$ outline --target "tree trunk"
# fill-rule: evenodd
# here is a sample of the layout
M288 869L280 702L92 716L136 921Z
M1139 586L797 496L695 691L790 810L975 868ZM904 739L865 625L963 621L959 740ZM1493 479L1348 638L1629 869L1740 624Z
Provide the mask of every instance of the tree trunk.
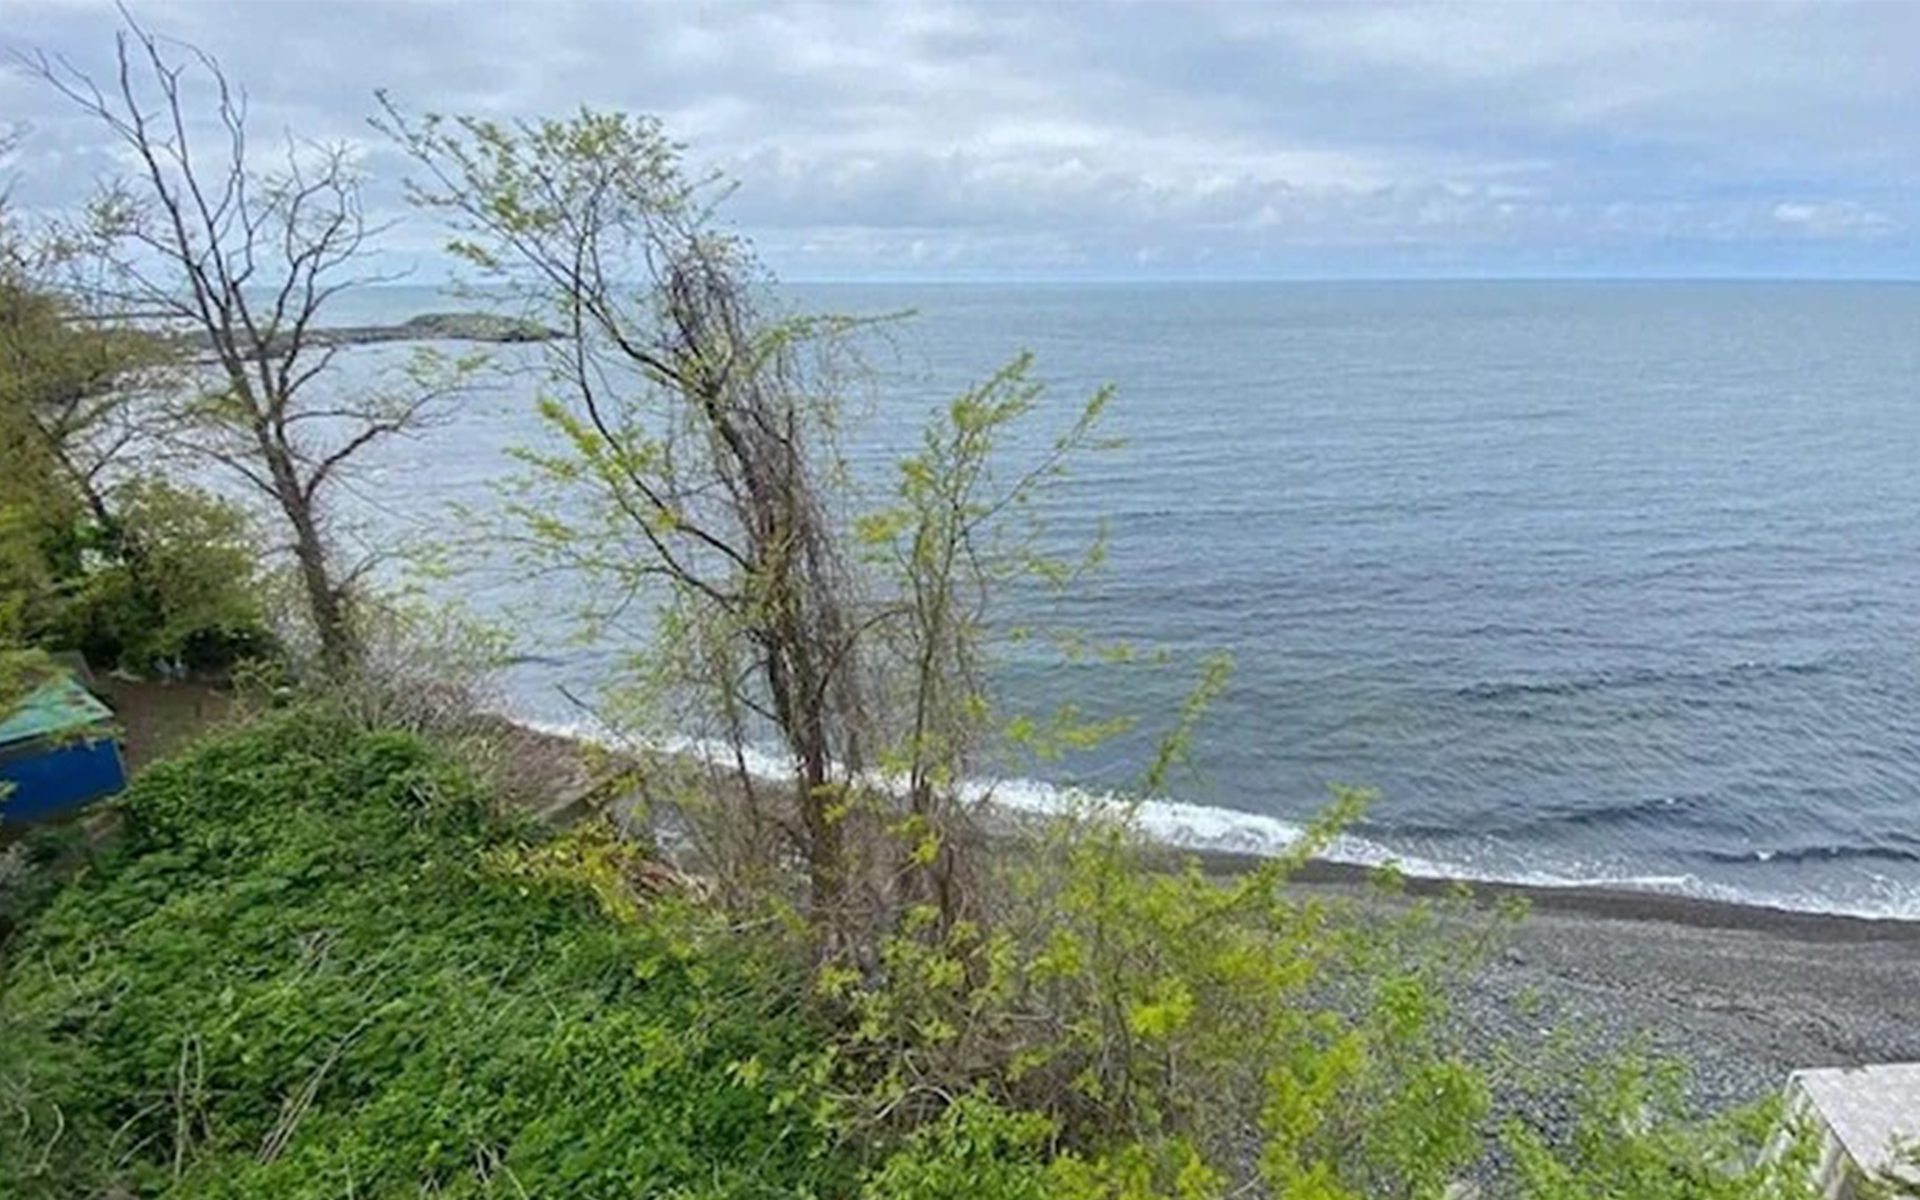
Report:
M322 667L326 674L337 677L345 672L358 657L358 647L343 597L331 578L326 550L312 509L300 496L283 493L280 498L282 508L294 531L294 551L303 588L320 648Z
M804 819L807 827L811 900L816 919L826 921L840 907L844 896L844 868L839 819L828 810L834 803L827 759L821 747L814 745L803 750L801 777L807 794L803 802Z
M797 670L794 658L799 649L789 634L769 629L766 674L775 716L796 758L797 802L801 811L811 896L811 918L819 924L839 908L843 893L842 839L839 824L830 812L831 757L816 688L805 671Z

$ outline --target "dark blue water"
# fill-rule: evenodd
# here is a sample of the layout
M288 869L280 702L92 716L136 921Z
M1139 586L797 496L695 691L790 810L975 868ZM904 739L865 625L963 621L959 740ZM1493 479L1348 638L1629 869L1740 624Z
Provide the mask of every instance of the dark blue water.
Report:
M1063 602L1032 603L1032 615L1170 657L1151 669L1013 659L1004 674L1014 700L1036 707L1061 699L1148 718L1142 731L1077 761L1012 768L1035 781L1009 791L1030 800L1052 782L1125 790L1209 651L1232 653L1234 680L1202 728L1195 772L1175 778L1179 806L1155 814L1163 833L1186 841L1264 846L1312 813L1336 782L1380 793L1346 851L1472 876L1613 881L1815 909L1920 914L1920 290L1892 284L1464 284L830 287L796 289L807 302L848 313L918 309L872 357L876 379L849 449L872 477L932 406L1021 347L1032 349L1061 409L1103 381L1120 385L1109 425L1128 445L1085 462L1048 508L1063 543L1109 521L1110 569ZM501 387L387 473L416 519L450 497L478 498L532 425L527 388ZM515 703L530 714L564 720L556 679L587 685L610 670L614 648L581 649L536 624L525 649L552 660L514 675ZM403 314L428 304L397 293L369 302ZM539 610L561 607L548 583Z

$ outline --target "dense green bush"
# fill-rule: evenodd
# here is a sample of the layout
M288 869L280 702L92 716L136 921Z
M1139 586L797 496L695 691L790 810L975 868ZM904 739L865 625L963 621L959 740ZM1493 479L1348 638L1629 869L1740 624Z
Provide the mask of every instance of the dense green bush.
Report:
M645 923L609 919L565 873L507 869L530 843L488 814L471 780L409 736L364 732L306 709L220 740L145 775L124 798L125 843L63 892L9 948L0 989L0 1196L91 1196L118 1187L139 1195L277 1197L361 1195L762 1196L852 1191L850 1170L824 1151L826 1134L786 1064L808 1060L817 1046L780 983L733 940L702 941L699 923L654 912Z
M92 663L145 672L168 663L190 669L219 669L272 649L263 609L261 571L243 510L207 492L154 478L134 478L112 490L113 528L86 521L72 526L59 543L61 601L42 639L80 649Z
M964 922L939 932L933 910L884 944L880 970L828 969L816 986L848 1011L837 1062L857 1084L849 1119L923 1126L884 1175L909 1192L943 1196L941 1180L995 1149L1026 1162L1042 1133L1052 1150L1045 1194L1089 1197L1226 1195L1252 1185L1271 1195L1338 1200L1437 1196L1480 1158L1489 1088L1453 1045L1446 1020L1448 980L1472 960L1470 944L1433 932L1427 909L1349 908L1303 899L1281 885L1320 838L1306 838L1293 856L1224 882L1188 867L1154 869L1126 827L1096 819L1059 827L1057 839L993 882L1005 909L989 929ZM1025 1195L1034 1173L1008 1169L1007 1195ZM1330 816L1325 832L1358 801L1350 799ZM949 1109L954 1094L975 1099Z
M171 664L190 669L218 669L272 649L261 597L260 560L240 508L207 492L151 477L128 480L110 493L114 509L106 523L54 488L34 503L0 504L0 632L37 645L81 651L94 666L146 672Z
M202 489L163 477L150 453L151 415L140 411L139 391L173 360L175 344L116 322L88 320L72 299L24 270L19 257L0 248L0 636L85 653L93 665L147 671L159 666L222 667L263 648L265 624L259 601L258 555L240 508Z

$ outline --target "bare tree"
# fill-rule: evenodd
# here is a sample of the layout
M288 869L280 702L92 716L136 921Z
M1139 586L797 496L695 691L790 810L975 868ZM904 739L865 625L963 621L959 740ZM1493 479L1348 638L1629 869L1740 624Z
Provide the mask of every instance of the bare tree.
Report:
M17 261L17 245L11 210L11 178L0 178L0 269L10 268ZM0 164L8 163L20 144L24 133L18 125L0 126Z
M384 227L364 215L359 177L346 147L288 140L263 171L249 145L246 100L214 57L194 47L163 40L128 18L116 38L117 71L104 87L66 60L41 54L21 56L26 67L114 135L134 163L128 175L105 184L78 233L106 264L98 298L115 307L186 331L212 359L214 386L186 390L170 405L177 444L227 470L265 497L284 523L324 667L338 672L358 654L351 594L371 559L344 565L329 526L331 490L354 461L379 442L417 430L439 416L453 381L422 365L396 385L347 393L325 384L341 346L313 336L331 301L349 289L392 280L371 268L373 241Z

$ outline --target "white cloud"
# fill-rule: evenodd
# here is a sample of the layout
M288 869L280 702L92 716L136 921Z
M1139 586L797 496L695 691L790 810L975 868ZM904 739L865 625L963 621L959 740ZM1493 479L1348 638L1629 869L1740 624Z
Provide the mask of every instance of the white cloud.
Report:
M1741 3L1326 4L730 0L700 5L563 0L516 6L397 0L175 0L141 9L155 26L213 49L249 87L260 124L326 137L362 137L373 88L386 87L414 107L499 114L567 111L582 103L648 110L742 184L733 212L781 267L848 274L869 270L1394 270L1432 260L1500 270L1536 263L1683 267L1700 247L1797 269L1850 268L1849 246L1873 242L1875 267L1920 271L1920 247L1911 242L1920 191L1920 6ZM17 72L0 71L0 107L36 128L17 168L20 195L38 204L69 198L107 164L96 135ZM0 41L59 50L99 71L111 46L112 8L66 0L3 0L8 18ZM390 176L398 165L376 146L369 165Z
M1819 202L1785 201L1773 206L1772 219L1779 224L1817 238L1877 237L1889 234L1897 228L1896 223L1886 216L1850 201L1831 200Z

